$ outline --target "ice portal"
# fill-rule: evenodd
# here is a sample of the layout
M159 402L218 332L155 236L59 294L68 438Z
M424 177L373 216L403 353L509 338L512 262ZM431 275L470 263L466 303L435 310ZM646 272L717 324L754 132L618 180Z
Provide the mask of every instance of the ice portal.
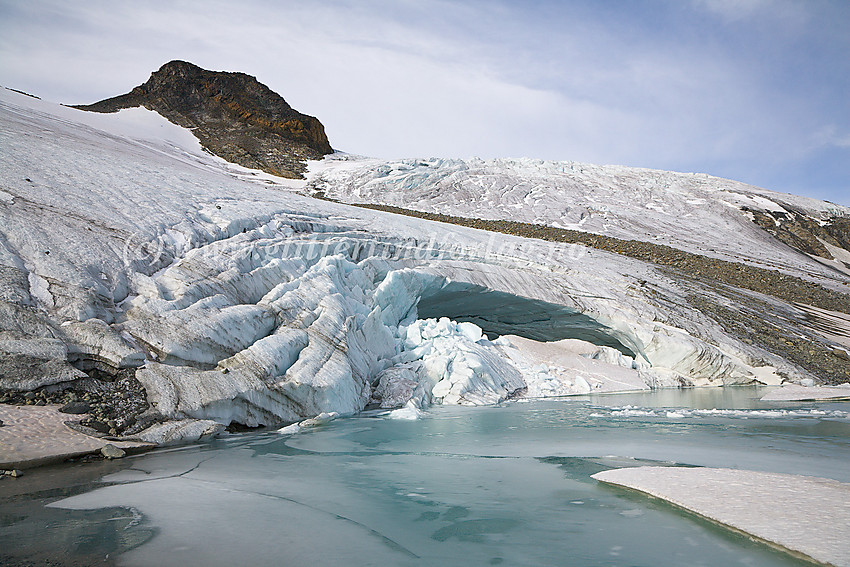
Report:
M425 293L418 304L418 315L419 319L446 317L459 322L467 321L476 324L492 339L499 335L512 334L539 341L555 341L565 339L580 339L601 346L611 347L630 357L635 358L635 350L630 339L622 333L600 323L591 317L565 306L494 290L471 283L454 281Z

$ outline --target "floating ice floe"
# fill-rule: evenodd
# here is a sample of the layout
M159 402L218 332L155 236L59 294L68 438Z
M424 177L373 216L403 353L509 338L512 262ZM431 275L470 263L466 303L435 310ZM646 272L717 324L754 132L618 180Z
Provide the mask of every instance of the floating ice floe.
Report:
M407 420L411 421L418 419L422 416L422 411L413 400L410 400L401 408L389 412L388 416L390 419Z
M768 419L807 418L839 420L850 420L850 412L841 410L801 409L700 409L680 408L674 409L662 408L646 408L638 406L627 405L614 407L597 408L589 417L608 417L625 418L640 417L685 419L718 417L747 419L751 418Z
M815 386L807 381L800 385L788 384L770 391L761 398L762 401L803 401L822 400L850 398L850 384L844 384L837 386L830 387L822 386Z
M646 493L768 543L805 556L818 562L839 567L850 566L850 484L821 478L743 470L671 467L635 467L609 470L592 475L596 480Z
M302 430L311 428L326 424L339 417L339 414L335 412L325 412L313 417L284 427L277 430L278 433L285 434L295 434L301 432Z

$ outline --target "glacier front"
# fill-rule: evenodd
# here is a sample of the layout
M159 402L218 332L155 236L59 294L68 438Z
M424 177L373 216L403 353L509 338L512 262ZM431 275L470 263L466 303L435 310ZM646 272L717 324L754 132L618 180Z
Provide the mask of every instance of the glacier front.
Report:
M368 406L417 408L429 404L488 404L514 397L538 397L668 387L721 385L815 379L807 370L755 344L741 340L687 301L696 284L648 262L580 245L543 241L370 210L302 195L318 176L326 188L351 167L345 160L330 159L314 167L313 181L286 180L235 166L205 153L191 134L146 109L125 110L113 115L94 115L5 91L0 92L0 145L3 186L0 192L0 387L17 390L64 386L85 379L92 368L109 371L130 369L145 388L152 412L167 420L208 420L252 426L296 422L324 413L353 414ZM732 309L749 301L744 294L735 303L722 299Z

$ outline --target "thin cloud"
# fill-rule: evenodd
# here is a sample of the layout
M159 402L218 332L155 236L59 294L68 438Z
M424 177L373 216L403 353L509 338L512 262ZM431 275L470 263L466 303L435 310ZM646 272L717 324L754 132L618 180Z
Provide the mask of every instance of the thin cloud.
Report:
M780 20L791 21L805 18L806 11L803 3L789 0L694 0L693 4L696 8L720 17L725 21L730 23L759 18L765 18L773 20Z
M787 179L803 179L816 154L828 146L814 144L812 134L833 125L835 132L850 132L850 113L844 100L850 68L842 19L850 25L848 10L835 5L768 0L748 2L699 1L686 5L659 0L638 5L542 1L517 4L506 2L395 2L330 0L322 3L247 1L235 6L227 2L75 3L44 1L22 3L0 0L0 83L66 103L90 102L128 91L169 59L185 59L210 69L246 71L282 94L293 106L321 119L335 148L382 157L421 156L524 156L707 172L785 191L818 191L835 201L847 187L839 155L816 159L820 172L834 170L832 177L820 176L820 189L802 181L791 187ZM835 135L829 148L846 149L846 136Z

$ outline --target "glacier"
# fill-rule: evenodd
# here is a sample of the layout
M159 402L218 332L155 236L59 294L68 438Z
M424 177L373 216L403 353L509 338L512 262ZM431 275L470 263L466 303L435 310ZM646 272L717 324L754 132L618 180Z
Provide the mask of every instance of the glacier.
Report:
M211 424L273 425L335 414L349 415L370 407L402 410L409 416L429 404L490 404L509 399L662 388L813 380L811 373L768 351L733 336L684 300L692 284L641 260L573 244L547 242L365 209L310 196L320 189L329 197L366 201L375 185L394 178L396 192L429 192L436 183L459 188L418 202L423 207L473 215L513 215L632 237L623 219L645 219L646 232L700 252L770 264L835 287L843 282L821 262L804 259L735 226L717 230L730 203L768 198L729 181L719 190L708 176L693 176L685 199L706 199L686 231L667 201L629 212L635 200L624 193L605 215L587 204L562 211L550 199L564 191L553 171L568 167L558 162L437 160L382 163L337 155L312 165L307 181L283 179L232 165L205 152L189 132L142 108L109 115L94 115L2 90L0 94L0 146L3 182L0 205L0 387L21 390L64 385L85 378L89 368L134 369L155 412L177 424L200 419L195 438ZM623 178L657 196L659 183L684 191L680 175L602 167L598 175ZM497 190L471 194L461 180L475 166ZM544 180L527 191L517 178ZM826 204L807 199L802 205L826 210ZM707 200L710 192L721 192L723 199Z
M508 220L575 230L622 239L656 243L705 256L776 269L845 292L850 266L840 260L849 258L848 251L821 241L832 253L833 258L799 253L752 222L754 210L767 212L779 227L783 219L798 216L822 225L832 218L850 217L850 207L816 199L774 192L736 181L698 173L682 173L612 165L520 159L416 159L384 160L344 155L330 157L314 168L315 174L302 192L348 203L368 203L396 206L415 210L491 220Z

